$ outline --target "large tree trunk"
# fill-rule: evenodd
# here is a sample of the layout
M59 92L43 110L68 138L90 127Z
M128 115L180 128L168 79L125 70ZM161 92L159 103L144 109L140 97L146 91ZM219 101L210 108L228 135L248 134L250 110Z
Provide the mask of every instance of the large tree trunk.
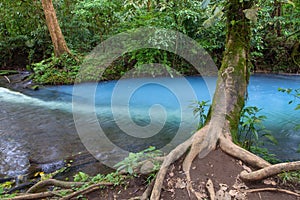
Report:
M58 57L63 54L66 53L71 54L70 50L68 48L65 40L61 30L57 19L55 10L53 6L52 0L42 0L42 5L44 12L48 29L50 33L51 38L54 49L54 53L56 57Z
M223 150L233 156L240 158L252 165L262 168L270 166L270 164L257 156L239 147L232 142L232 135L237 134L241 111L244 105L249 77L248 61L250 41L250 22L246 17L244 11L251 8L253 1L228 0L227 9L227 34L225 50L223 57L221 68L218 75L217 86L210 111L209 117L205 126L194 134L191 138L176 148L167 156L162 165L160 170L157 175L151 195L151 200L158 200L160 196L160 192L163 182L166 173L169 165L185 153L190 146L191 148L183 163L183 169L187 178L187 189L190 195L192 193L197 196L191 184L190 169L192 162L197 155L201 158L204 157L219 144Z

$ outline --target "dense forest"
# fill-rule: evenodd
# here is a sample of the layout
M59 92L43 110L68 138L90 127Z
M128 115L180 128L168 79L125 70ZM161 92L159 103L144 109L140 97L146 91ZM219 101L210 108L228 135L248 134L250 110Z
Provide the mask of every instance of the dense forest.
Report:
M1 134L10 136L16 134L20 140L25 139L28 132L35 132L29 143L34 143L38 136L44 137L44 125L49 124L50 137L63 142L64 149L68 149L66 143L74 139L63 139L68 129L76 128L73 134L81 136L78 143L71 143L72 149L82 143L87 151L81 151L59 160L41 162L26 156L27 174L18 173L16 177L0 177L0 196L9 199L40 199L44 198L61 199L125 199L119 195L132 199L149 199L153 200L182 198L197 199L248 199L246 195L258 192L258 196L249 199L299 199L300 161L279 160L266 149L255 145L264 137L275 144L279 141L270 133L260 134L264 127L262 123L267 117L257 114L261 109L254 106L246 107L251 72L299 74L300 70L300 0L278 0L257 1L245 0L124 0L30 0L14 1L4 0L0 4L1 37L0 50L0 74L5 82L12 83L7 75L21 71L29 71L20 82L48 85L64 85L70 93L61 92L68 97L65 103L54 89L50 90L50 97L55 96L55 101L46 101L15 91L1 87L3 105L2 120L6 128ZM97 147L108 144L93 125L105 121L110 123L106 136L114 134L111 128L119 125L116 117L114 121L102 120L102 115L95 108L95 89L98 81L120 79L133 68L135 73L129 73L130 77L185 76L200 74L190 60L165 48L133 48L140 35L151 35L149 27L170 31L160 41L164 42L173 35L173 49L177 50L179 46L184 46L186 53L197 59L206 69L209 62L192 51L199 51L196 47L185 46L178 35L187 36L208 52L216 66L216 86L210 105L205 101L198 101L191 107L195 118L200 117L198 128L166 154L141 140L143 151L125 152L129 155L114 165L107 165L113 172L104 175L100 173L93 177L80 171L69 179L65 173L86 164L95 164L102 160L81 162L92 154L98 160L89 147L95 147L97 155L103 153L106 160L111 160L110 156L118 151L115 144L111 145L107 155ZM286 94L291 100L285 103L296 105L295 110L299 110L299 88L276 88L276 92ZM116 41L124 44L109 47L100 44L123 32L138 36L129 39L124 37L124 41ZM123 119L123 108L129 110L129 101L124 104L112 105L113 92L108 107L114 111ZM22 112L24 107L30 111L38 110L30 116L39 117L42 113L45 118L38 123ZM111 54L98 59L98 53L93 54L95 49L109 52L109 48L117 50ZM123 143L139 138L141 130L133 137L116 136ZM57 167L48 173L42 167L50 164L61 163L61 167ZM28 94L59 87L46 86L37 91L27 90ZM33 121L34 130L41 128L40 132L28 131L28 126ZM62 123L63 116L71 117L72 122ZM10 116L11 112L4 109L17 110L16 116ZM268 191L272 196L261 197L261 193ZM123 45L127 47L119 57L118 47L123 50ZM41 156L47 159L51 148L47 148L46 154ZM159 63L161 67L157 68L146 65ZM122 99L122 94L129 91L115 92ZM52 135L60 130L64 133L58 136ZM61 128L54 127L52 123L59 123ZM132 129L122 135L131 135ZM99 108L103 111L106 107L101 104ZM142 95L150 98L151 94L145 93ZM57 145L45 140L47 145ZM116 81L106 81L99 84L111 83ZM295 130L299 130L299 125L295 124ZM214 183L220 186L219 190L213 185ZM262 99L268 104L270 99ZM106 114L114 117L114 112ZM286 194L282 198L277 193ZM201 77L210 76L209 72ZM113 57L108 62L106 57ZM281 116L277 112L275 118ZM15 123L14 119L22 119ZM152 133L154 129L147 127ZM185 93L192 93L183 89ZM209 107L206 114L205 107ZM60 174L64 180L59 179ZM132 193L127 187L133 189ZM94 132L97 137L92 137Z
M219 67L220 65L225 44L226 22L224 11L227 5L222 1L205 1L187 0L183 1L175 0L140 0L136 1L102 0L54 0L53 3L59 25L72 56L64 54L58 57L53 51L53 46L42 2L37 0L31 1L27 0L15 1L4 0L0 5L0 33L0 63L1 69L12 69L33 71L35 75L35 82L49 84L67 84L73 82L81 62L91 50L106 39L119 33L143 26L150 26L170 29L182 32L196 41L211 55ZM267 1L258 1L253 12L247 14L252 17L251 58L251 71L270 72L298 73L300 65L300 51L299 42L300 33L299 29L300 25L300 1L269 0ZM130 52L115 61L102 78L107 79L116 79L133 67L137 68L142 64L150 62L163 63L167 68L161 72L155 72L162 75L170 73L168 67L173 67L179 74L190 75L197 73L189 65L172 53L155 49L145 49L137 51ZM145 69L140 69L141 73L145 73ZM96 78L91 77L91 81Z

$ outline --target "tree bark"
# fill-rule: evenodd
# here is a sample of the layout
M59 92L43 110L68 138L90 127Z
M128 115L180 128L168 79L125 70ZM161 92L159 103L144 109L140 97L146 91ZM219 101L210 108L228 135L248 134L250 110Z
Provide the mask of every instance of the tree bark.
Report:
M44 12L48 29L50 33L51 38L54 49L54 53L56 57L60 57L63 53L71 54L71 53L67 45L65 40L58 22L55 10L53 5L52 0L42 0L42 5Z
M244 106L245 98L247 94L247 87L249 80L250 73L248 67L248 60L250 45L250 21L245 17L244 10L252 7L253 1L228 0L227 7L227 33L225 51L223 56L222 65L219 71L216 89L206 125L198 131L188 140L170 152L163 163L161 168L157 175L150 200L158 200L160 197L160 192L168 167L177 157L173 155L183 155L178 151L182 150L186 151L191 143L191 148L186 156L182 167L187 179L187 190L189 194L194 194L197 198L197 193L193 188L191 183L190 170L192 162L197 155L201 158L205 157L211 150L215 149L219 142L224 152L232 152L232 147L239 147L233 144L232 140L237 134L241 111ZM247 161L260 167L265 167L271 165L257 156L247 151L238 148L238 151L242 151L243 158ZM233 155L239 155L239 152Z

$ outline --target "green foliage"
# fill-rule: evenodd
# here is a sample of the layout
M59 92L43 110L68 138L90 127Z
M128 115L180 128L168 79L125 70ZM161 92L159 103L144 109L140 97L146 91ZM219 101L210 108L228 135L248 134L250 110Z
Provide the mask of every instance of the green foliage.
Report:
M156 148L151 146L150 147L142 151L135 153L129 153L128 157L127 157L123 160L115 165L114 167L116 167L118 172L123 170L131 175L134 174L134 170L139 166L140 162L150 159L150 160L154 160L155 157L158 157L162 155L162 152L158 150L154 149ZM160 164L156 162L154 164L157 171L159 168Z
M190 105L190 108L194 109L193 110L193 114L197 119L198 117L199 121L197 129L198 130L203 127L207 119L207 114L206 109L209 108L210 105L207 103L210 101L195 101Z
M92 50L95 46L104 40L109 36L113 34L115 27L118 27L118 24L121 20L119 12L122 10L120 1L100 0L78 0L74 5L73 3L73 8L68 15L72 16L63 25L66 29L66 39L70 45L70 47L75 49L80 52Z
M293 97L294 98L287 103L290 104L296 103L297 104L295 108L295 110L300 110L300 102L299 104L300 98L300 88L296 89L286 88L278 88L278 91L285 93ZM300 130L300 124L297 124L295 127L296 130ZM298 146L297 152L300 153L300 143Z
M78 172L78 173L74 175L74 181L79 182L85 182L90 178L88 174L87 176L87 174L82 172Z
M257 146L259 143L259 137L263 137L267 139L273 143L273 144L277 144L277 141L274 136L273 136L267 131L262 123L266 118L266 116L262 115L258 115L258 112L262 110L254 106L250 106L248 107L244 107L242 111L240 120L239 125L238 133L237 134L233 139L236 143L240 144L244 149L251 150L252 145L253 146Z
M141 0L136 1L128 0L124 1L116 0L112 1L106 0L54 0L53 3L56 10L58 20L69 47L76 52L86 54L105 39L118 33L144 26L150 26L170 29L182 32L198 42L212 57L218 66L220 66L226 33L224 12L226 8L226 1L194 0L155 1ZM50 57L53 50L40 1L13 1L5 0L0 3L0 65L4 67L24 68L26 64L37 63L37 68L41 68L42 73L36 80L40 83L52 84L71 83L78 69L76 67L66 70L46 66L47 62L39 63ZM300 57L298 44L300 33L299 29L300 25L298 18L300 11L300 1L269 1L259 1L254 8L244 11L248 18L254 21L258 18L257 23L253 24L251 47L252 55L251 62L256 70L295 72L299 70ZM125 55L115 61L104 73L103 80L119 78L135 66L135 76L158 76L162 75L173 76L177 75L170 68L183 75L190 75L196 73L190 65L177 56L171 53L152 49L143 49L134 52L130 51ZM166 68L156 71L154 68L150 69L142 66L153 61L163 64ZM98 77L91 73L89 81L98 80ZM280 8L280 15L275 15L277 8ZM48 74L55 74L53 78ZM68 75L72 76L66 79Z
M6 181L8 182L1 183L0 186L0 199L5 198L13 198L13 197L17 195L15 194L9 194L5 193L7 192L7 190L11 189L14 184L15 184L14 181Z
M300 98L300 88L298 89L294 89L294 90L290 88L279 88L278 91L289 94L290 95L293 97L293 100L291 100L287 103L290 104L294 103L299 102ZM295 106L295 110L299 110L300 108L300 103L297 103L296 108Z
M20 1L13 1L5 0L0 3L0 64L1 66L12 65L19 67L24 67L24 66L42 58L50 55L52 50L51 44L51 40L45 23L44 22L44 16L40 1L32 1L28 0Z
M299 71L299 65L295 62L295 58L292 54L293 49L299 42L300 34L299 30L300 22L296 16L299 16L300 12L300 1L294 1L294 5L289 3L288 1L275 1L271 0L265 1L260 0L257 5L259 7L258 12L258 19L259 19L253 28L251 45L252 51L252 62L256 70L265 70L275 72L286 72L295 73ZM297 55L296 61L299 56Z
M291 172L284 172L278 175L281 180L282 180L284 184L288 183L292 183L299 184L300 182L300 171L293 171Z
M103 182L115 184L113 185L115 186L123 184L124 176L117 173L118 172L114 172L104 175L106 174L97 174L97 175L92 177L87 174L83 172L78 172L78 173L74 175L74 181L79 182L87 182L87 185L83 186L85 187L91 184L95 184Z
M34 74L34 81L37 83L52 85L63 84L72 84L74 81L76 77L79 67L80 62L72 56L67 54L63 54L62 56L58 58L53 55L49 58L41 61L41 62L33 64L29 67L33 70Z
M289 94L290 95L294 98L287 103L290 104L296 103L297 105L296 104L295 110L300 110L300 102L299 104L300 98L300 88L298 89L294 89L294 90L290 88L279 88L278 91ZM296 125L295 129L300 129L300 124L299 124L297 125ZM300 145L298 150L299 152L300 150Z
M282 162L282 161L277 158L275 154L273 154L269 153L268 149L256 146L251 146L250 149L251 152L259 156L268 162L272 164L274 164Z

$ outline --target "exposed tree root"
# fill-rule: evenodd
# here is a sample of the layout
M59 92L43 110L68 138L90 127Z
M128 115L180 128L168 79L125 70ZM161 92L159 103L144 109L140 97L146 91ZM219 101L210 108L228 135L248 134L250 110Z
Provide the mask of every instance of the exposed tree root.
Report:
M215 194L213 183L211 180L212 179L209 179L206 184L206 188L209 194L210 199L214 200L216 195Z
M9 199L12 200L17 200L38 199L42 199L44 198L58 196L62 200L67 200L80 195L82 194L86 194L94 191L100 189L101 186L111 186L114 184L112 183L106 182L102 182L88 186L88 187L81 190L76 191L70 190L75 187L80 187L88 183L80 182L69 182L52 179L50 179L43 181L39 182L29 189L26 193ZM45 188L49 186L53 186L56 187L65 188L59 190L53 191L34 193L36 191L45 189ZM70 194L66 196L62 196L61 194L62 192L66 193L67 192L71 192Z
M151 195L151 191L153 190L154 182L155 184L155 179L153 179L150 184L149 184L147 188L144 192L140 198L139 196L139 200L147 200L150 195Z
M290 195L294 195L295 196L300 197L300 194L292 191L278 188L257 188L259 189L254 189L242 190L242 192L251 193L260 192L264 192L268 191L273 192L278 192L285 193Z
M241 172L240 177L242 180L247 181L257 181L271 176L276 175L282 172L300 170L300 161L297 161L295 162L281 163L269 166L259 170L249 173L245 171Z
M185 173L187 180L187 190L190 196L192 193L197 199L201 199L197 192L193 189L190 174L190 169L193 161L198 154L201 158L206 156L210 151L214 149L218 141L220 147L224 152L245 162L249 164L254 167L263 168L259 170L251 173L243 172L240 175L243 180L251 181L264 179L265 178L285 171L300 170L300 161L296 162L272 165L263 159L240 147L236 145L229 139L225 135L221 134L217 140L216 138L214 142L207 139L211 133L209 130L209 125L207 125L201 129L194 134L191 138L174 149L165 159L163 163L161 168L158 173L152 190L151 196L150 200L158 200L160 196L162 185L169 166L178 159L191 147L189 153L187 154L183 163L183 170ZM270 189L276 191L282 192L285 190L277 189ZM144 195L149 194L149 189ZM213 195L210 191L209 194Z
M262 168L271 166L271 164L266 161L265 160L246 150L233 143L231 140L222 135L219 139L219 145L222 150L228 154L245 162L246 163L247 163L254 167Z
M105 185L106 186L110 186L114 184L111 183L97 183L99 184L94 184L86 188L72 193L60 199L61 200L68 200L74 197L81 195L90 193L96 190L100 189L100 187Z
M203 127L203 128L196 132L193 138L190 152L187 155L183 163L183 170L185 173L187 180L187 190L190 197L191 193L193 193L196 197L198 196L192 186L192 183L190 175L190 170L192 163L196 156L200 154L201 153L201 157L205 157L209 152L211 150L215 147L211 146L207 152L207 148L208 150L209 145L216 144L216 142L212 143L207 142L207 138L209 138L207 134L208 134L209 125L207 125ZM202 153L205 149L206 151L203 153Z
M160 196L161 190L165 176L170 165L175 161L181 157L187 150L190 146L192 142L192 138L194 137L191 137L183 143L179 145L168 154L165 158L162 164L160 169L157 174L153 188L151 194L151 200L159 200Z
M30 194L22 194L22 195L11 198L8 199L11 200L26 200L43 199L49 197L55 197L53 196L61 197L61 196L57 190L57 192L51 191L47 192L45 192ZM70 190L62 190L65 192L72 191Z
M33 193L39 190L45 189L46 187L51 186L60 187L65 189L69 189L73 187L79 187L85 184L86 183L80 182L72 182L62 181L54 179L50 179L42 181L41 181L35 184L35 185L28 189L27 193Z

